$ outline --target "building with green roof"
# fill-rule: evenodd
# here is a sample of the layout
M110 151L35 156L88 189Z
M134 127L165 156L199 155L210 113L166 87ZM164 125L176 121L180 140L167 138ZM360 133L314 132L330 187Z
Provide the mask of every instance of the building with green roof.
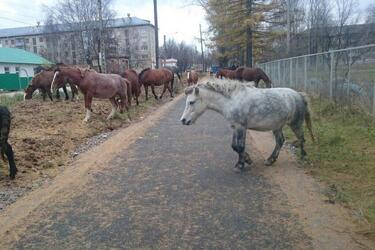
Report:
M51 65L52 63L46 59L38 55L21 49L11 48L4 48L0 47L0 90L5 91L17 90L24 89L28 84L28 83L34 75L34 68L41 65Z

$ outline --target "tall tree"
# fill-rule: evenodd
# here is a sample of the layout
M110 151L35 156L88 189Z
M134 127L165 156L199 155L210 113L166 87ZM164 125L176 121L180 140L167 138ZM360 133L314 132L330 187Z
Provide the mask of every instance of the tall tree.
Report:
M52 6L54 7L45 6L45 11L47 15L45 30L49 33L70 31L73 36L67 36L67 42L71 39L77 39L78 48L74 48L79 54L79 58L84 58L86 63L91 65L94 60L98 60L100 31L99 27L100 23L99 20L98 1L86 0L61 0ZM110 8L110 4L112 0L103 0L101 4L101 10L103 21L103 26L105 31L103 35L104 44L111 44L116 43L111 35L109 30L107 28L110 21L114 18L115 14ZM61 46L63 49L65 42L57 40L55 46ZM78 63L84 63L82 60ZM53 39L52 34L50 39ZM109 48L105 48L107 51Z

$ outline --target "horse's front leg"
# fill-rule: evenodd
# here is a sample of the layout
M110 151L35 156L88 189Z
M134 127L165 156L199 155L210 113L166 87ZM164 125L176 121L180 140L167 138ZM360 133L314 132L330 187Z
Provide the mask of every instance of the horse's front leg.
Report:
M274 149L272 153L269 158L265 161L265 165L269 166L273 164L277 159L280 151L282 147L284 142L285 142L285 139L282 132L282 129L277 130L273 131L274 136L276 141L276 144Z
M246 151L245 153L246 133L246 128L241 126L239 127L235 127L234 130L232 141L232 146L233 150L237 152L239 156L238 162L236 163L235 167L242 170L245 166L245 162L249 164L249 165L253 163L250 157Z
M12 148L10 144L7 141L6 146L5 153L7 157L9 163L10 179L15 179L15 177L17 173L18 170L17 170L14 158L14 153Z
M45 90L51 101L53 101L52 93L50 89L46 89L48 90Z
M115 114L118 107L118 106L117 102L115 98L111 98L110 101L112 105L112 109L111 112L107 118L107 120L109 120L113 118Z
M154 84L151 84L151 89L154 96L157 101L158 98L155 92L155 88Z
M86 93L84 96L86 112L86 115L83 121L84 122L88 122L91 116L91 111L92 97L93 99L92 95Z
M69 97L66 86L64 84L63 89L65 96L65 100L69 100Z
M171 80L171 86L169 86L169 84L166 85L169 92L170 92L170 95L173 99L173 88L174 82L175 81Z
M144 84L145 91L146 101L148 100L148 85Z

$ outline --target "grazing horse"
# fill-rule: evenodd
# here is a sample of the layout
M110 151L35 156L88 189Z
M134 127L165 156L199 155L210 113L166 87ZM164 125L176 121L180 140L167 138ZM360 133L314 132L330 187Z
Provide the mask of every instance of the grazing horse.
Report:
M159 97L161 100L167 88L170 93L170 96L173 97L173 91L174 75L172 71L166 68L154 69L147 68L143 70L142 70L139 75L139 80L140 84L144 86L145 90L146 98L147 101L148 99L148 86L151 86L151 89L155 99L159 99L158 98L155 92L155 86L159 86L164 85L164 87L161 96Z
M120 76L115 74L102 74L90 69L83 69L71 66L57 66L55 70L55 75L52 82L51 88L56 88L60 86L56 84L56 78L63 77L76 84L84 95L86 114L83 122L87 122L90 118L92 109L91 106L93 97L103 99L109 99L112 105L112 110L107 119L112 119L118 107L121 113L126 109L129 109L127 97L128 81ZM115 99L119 97L119 102Z
M51 83L54 75L53 71L46 70L42 70L34 76L29 85L25 90L24 97L26 99L31 99L33 94L36 89L39 89L42 93L43 97L43 101L45 101L46 95L47 94L52 102L53 100L51 90ZM65 95L65 100L69 100L69 96L65 85L66 79L61 78L58 80L63 82L63 84L58 84L63 88ZM75 96L76 95L78 99L78 91L76 87L72 84L69 83L72 92L72 96L71 100L73 101ZM56 97L59 98L59 90L57 90L56 93Z
M189 71L187 73L187 81L189 87L192 84L197 84L199 77L197 72L193 70Z
M7 107L3 106L0 106L0 140L1 156L4 161L5 161L5 154L8 160L9 164L10 179L14 179L17 173L17 170L16 165L14 159L14 155L12 147L8 142L8 139L10 130L11 116L10 112Z
M234 130L232 144L232 148L239 154L239 159L235 167L240 169L244 168L245 162L250 165L252 161L245 150L246 134L247 129L262 131L272 131L276 140L276 145L272 153L265 162L265 165L272 165L277 159L284 140L282 129L286 124L289 125L297 137L300 145L302 158L306 155L304 148L304 144L303 121L305 120L311 136L314 140L311 123L311 119L307 100L304 94L295 91L289 88L280 88L260 89L246 85L236 81L224 80L226 81L215 81L188 87L186 88L185 93L187 96L185 109L180 121L185 125L189 125L193 123L203 114L206 109L210 109L220 113L231 123L231 126Z
M232 79L236 79L236 72L235 70L225 69L220 69L216 74L216 78L221 78L222 80L224 76L224 78Z
M138 75L136 71L131 69L128 69L123 72L124 73L119 74L124 78L128 80L131 86L131 93L136 102L137 107L139 104L138 98L141 92L141 86L139 82ZM129 102L130 104L130 99Z
M235 74L235 79L239 80L240 81L254 81L255 83L255 87L258 87L260 79L261 81L262 79L265 83L267 88L271 88L272 86L272 82L262 69L258 68L239 67L239 68L236 69Z

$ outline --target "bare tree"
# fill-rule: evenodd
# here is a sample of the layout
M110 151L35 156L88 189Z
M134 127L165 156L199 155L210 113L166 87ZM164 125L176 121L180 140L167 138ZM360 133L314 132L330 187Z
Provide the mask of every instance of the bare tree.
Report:
M98 61L99 41L99 24L98 2L91 0L61 0L52 7L45 6L45 11L47 14L46 24L45 28L47 33L55 34L63 32L66 32L67 41L73 43L70 39L74 39L75 46L77 46L76 50L80 59L79 63L85 62L88 64L92 65L94 60ZM110 4L112 0L102 0L102 6L103 26L105 31L103 39L105 44L111 44L116 43L109 29L106 29L116 13L110 9ZM61 33L58 37L51 35L52 42L58 43L51 47L61 46L65 48L66 42L61 40ZM109 50L108 45L104 50Z

